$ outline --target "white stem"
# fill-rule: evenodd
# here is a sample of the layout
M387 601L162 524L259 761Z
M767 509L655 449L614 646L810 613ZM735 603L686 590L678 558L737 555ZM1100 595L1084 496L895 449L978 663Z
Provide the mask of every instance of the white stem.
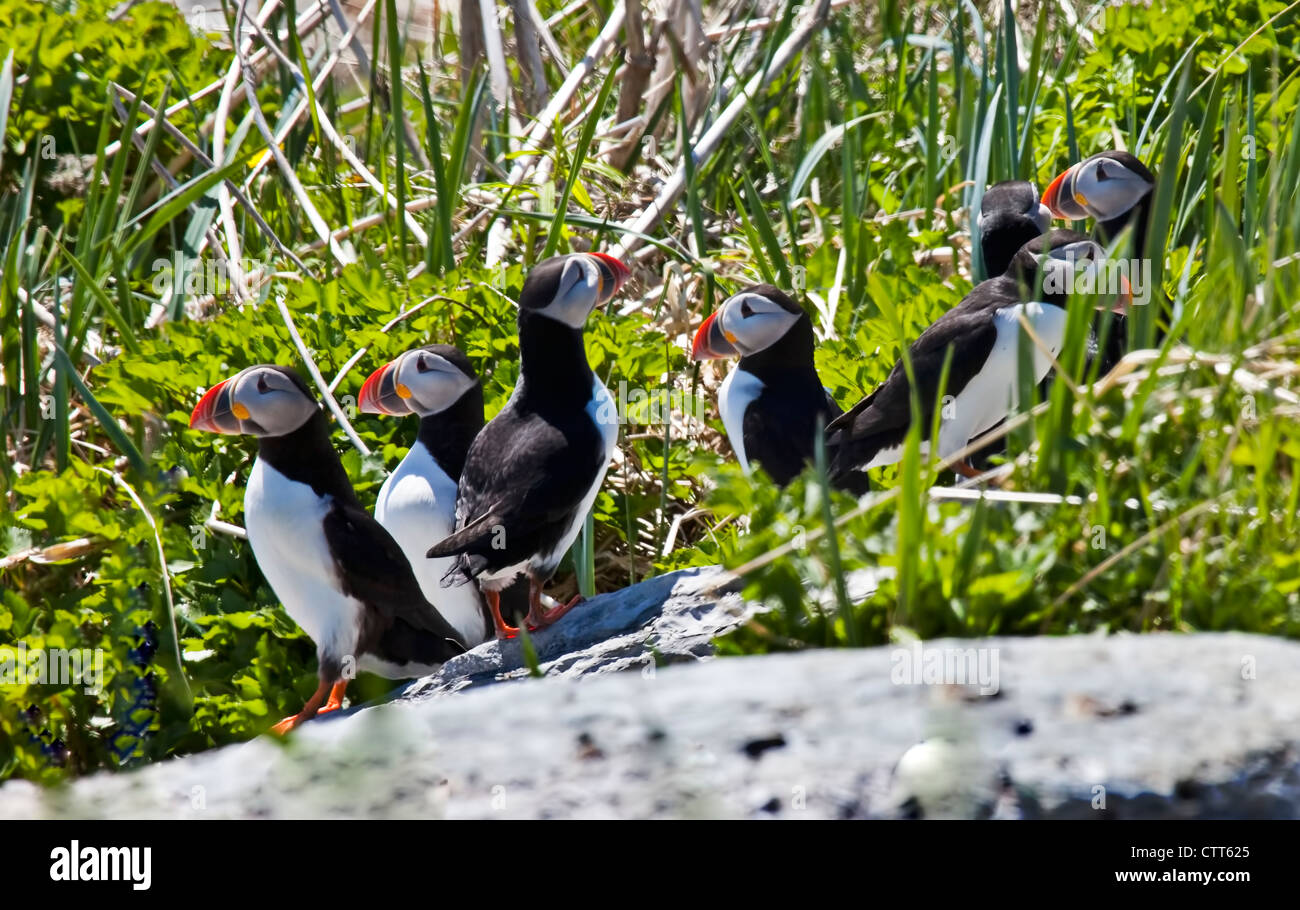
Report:
M793 62L824 23L830 8L830 0L818 0L817 4L804 16L804 21L775 52L768 67L754 74L695 145L692 152L696 168L700 166L718 149L727 133L756 96ZM678 200L685 188L686 167L684 161L664 185L656 198L642 210L636 218L622 226L623 236L610 251L610 255L621 256L641 246L643 240L637 235L648 233Z
M261 108L247 68L242 72L246 87L246 98L255 122L276 162L282 177L303 211L304 215L318 236L327 240L331 253L342 266L356 262L356 256L333 240L330 229L306 192L289 161L279 146ZM261 24L255 20L250 20L267 47L271 47L273 42L263 29ZM240 0L236 18L236 32L243 21L248 0ZM240 50L241 57L247 52Z

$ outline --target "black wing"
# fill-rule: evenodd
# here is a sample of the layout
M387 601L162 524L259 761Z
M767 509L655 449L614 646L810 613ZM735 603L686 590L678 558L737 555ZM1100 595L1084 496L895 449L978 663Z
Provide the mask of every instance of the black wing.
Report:
M843 410L834 399L830 390L826 388L823 388L826 406L827 421L828 425L843 414Z
M930 326L909 349L923 418L922 438L927 440L947 352L953 351L945 391L945 395L956 395L982 369L996 341L997 330L993 315L995 306L958 306ZM832 471L833 478L842 478L859 465L869 461L880 449L902 444L911 423L911 385L901 360L894 367L885 382L848 412L834 422L828 430L828 437L837 449Z
M445 659L465 651L465 645L459 634L425 598L404 554L387 530L359 507L336 500L324 518L324 533L337 568L344 592L372 608L391 621L400 621L413 628L447 641Z
M457 505L458 531L429 548L429 557L463 554L458 568L468 575L512 565L538 552L563 533L605 463L604 443L599 430L584 411L568 419L553 419L507 406L474 440L462 474Z

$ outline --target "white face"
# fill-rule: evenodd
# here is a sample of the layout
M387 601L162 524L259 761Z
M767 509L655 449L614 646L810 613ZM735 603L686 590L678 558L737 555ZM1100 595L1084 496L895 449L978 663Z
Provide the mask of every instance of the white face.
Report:
M1033 216L1036 224L1041 232L1046 233L1050 228L1052 217L1051 211L1046 205L1036 200L1034 207Z
M391 382L382 382L385 405L395 405L399 402L409 411L423 417L438 413L450 407L475 385L476 380L464 373L461 369L439 354L416 348L402 354L388 367L393 376ZM361 410L369 410L363 400Z
M318 404L284 373L268 366L263 365L249 368L208 391L195 409L191 419L191 427L229 435L245 434L261 437L282 436L297 430L319 411Z
M606 280L599 263L592 257L580 254L567 257L558 284L556 294L552 302L536 311L541 314L561 322L575 329L581 329L593 309L612 294L612 289L606 293Z
M1093 218L1099 221L1107 221L1120 216L1132 209L1151 189L1152 185L1145 177L1134 172L1115 159L1100 157L1079 163L1070 186L1074 202L1080 206Z
M1125 313L1133 297L1132 288L1126 275L1120 270L1109 268L1102 247L1093 241L1083 240L1051 248L1040 266L1043 290L1046 294L1067 297L1074 293L1095 297L1097 309L1110 309L1120 313Z
M723 336L742 357L764 350L782 338L798 319L800 314L791 312L769 298L753 292L742 292L724 301L718 313L717 322Z
M476 380L465 374L461 369L441 355L423 350L415 350L407 352L397 359L397 379L399 395L402 385L412 393L406 400L409 409L422 416L440 412L451 406L476 384Z
M1054 294L1068 294L1079 285L1085 283L1086 278L1095 280L1105 260L1104 252L1098 243L1088 240L1083 240L1052 248L1040 266L1043 278L1043 287L1046 292Z

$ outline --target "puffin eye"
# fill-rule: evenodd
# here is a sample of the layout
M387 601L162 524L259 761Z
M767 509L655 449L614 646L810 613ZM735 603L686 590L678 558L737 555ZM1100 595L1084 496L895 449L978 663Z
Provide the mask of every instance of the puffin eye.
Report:
M266 394L269 390L269 385L264 374L259 374L257 381L257 391L261 394Z
M740 307L742 318L749 318L754 312L747 299L742 299Z
M1100 161L1095 168L1095 174L1096 178L1099 182L1109 179L1109 175L1105 171Z
M426 359L422 354L417 361L417 372L422 374L430 371L430 368Z

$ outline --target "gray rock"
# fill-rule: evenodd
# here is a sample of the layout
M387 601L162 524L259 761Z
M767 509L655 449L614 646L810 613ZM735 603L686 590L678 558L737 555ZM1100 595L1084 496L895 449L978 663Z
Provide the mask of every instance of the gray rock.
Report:
M713 654L712 639L735 628L759 610L732 590L734 579L717 567L682 570L650 579L614 593L597 596L574 607L561 622L532 634L531 640L537 654L539 671L550 677L571 678L635 669L649 673L657 666L709 657ZM418 700L529 675L520 638L506 641L490 641L446 663L440 672L410 684L399 700Z
M522 678L518 644L486 645L410 688L395 702L307 724L284 742L266 738L122 774L97 774L48 792L18 780L0 787L0 815L7 817L446 817L450 818L869 817L1297 817L1300 802L1300 643L1236 634L927 641L914 678L911 649L886 647L705 660L712 631L731 627L750 610L733 594L711 593L726 576L703 571L682 573L593 601L534 639L549 679ZM957 680L952 662L945 685L921 682L933 655L984 657L988 678ZM674 657L650 670L653 652Z

